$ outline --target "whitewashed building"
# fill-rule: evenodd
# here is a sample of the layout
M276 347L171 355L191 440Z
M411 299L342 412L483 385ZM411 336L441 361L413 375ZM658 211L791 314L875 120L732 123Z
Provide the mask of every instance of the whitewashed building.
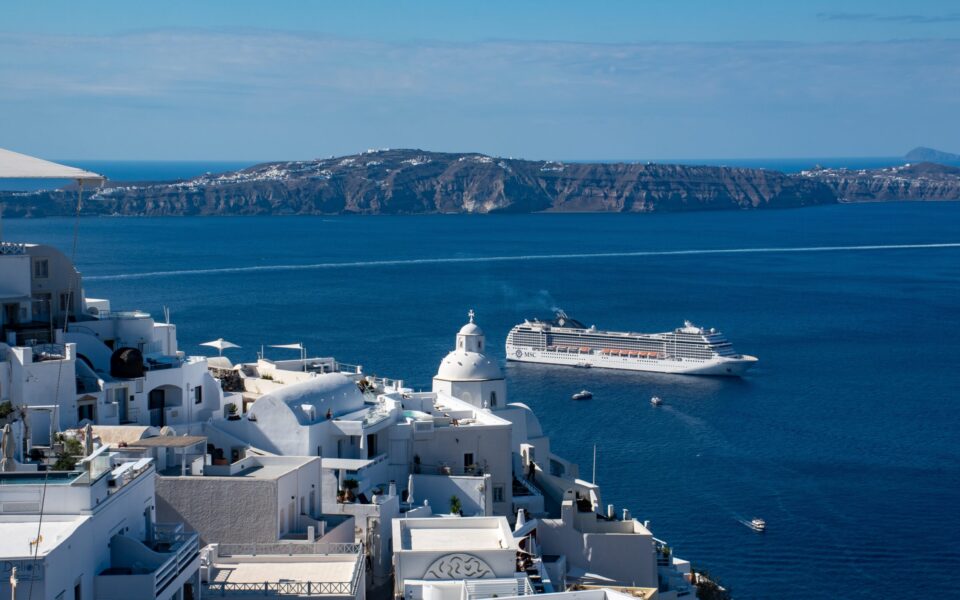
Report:
M505 517L440 517L431 515L428 510L425 517L401 518L393 520L395 597L407 600L460 600L466 597L516 596L532 593L533 589L525 574L517 571L519 545Z
M222 409L219 383L209 374L205 357L188 357L178 349L175 324L155 322L149 314L139 311L112 311L108 300L89 299L85 295L81 275L67 256L49 245L2 243L0 247L0 384L0 399L28 409L32 444L49 445L49 432L72 428L87 420L99 424L131 423L161 427L167 425L183 427L206 420Z
M197 535L185 531L181 523L157 523L154 487L156 472L150 459L131 461L102 447L80 462L74 471L0 473L0 560L4 568L0 576L0 598L12 598L11 569L16 568L16 599L56 600L82 598L117 600L132 598L187 600L199 597L199 548Z

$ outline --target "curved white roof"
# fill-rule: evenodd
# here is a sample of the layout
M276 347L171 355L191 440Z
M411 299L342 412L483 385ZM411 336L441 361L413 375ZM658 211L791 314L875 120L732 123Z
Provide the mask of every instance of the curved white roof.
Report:
M476 324L472 322L469 322L462 327L459 331L459 335L475 335L480 336L484 335L483 330Z
M518 402L508 404L509 407L519 408L523 410L525 415L526 429L528 440L544 436L541 424L538 418L532 409L526 404Z
M499 365L480 353L455 350L448 354L441 363L436 378L449 381L478 381L503 379L503 375Z
M319 374L308 381L288 385L260 397L251 408L251 413L256 414L258 405L264 406L273 403L283 403L294 413L301 424L308 424L325 420L328 409L333 412L334 417L359 410L365 406L362 394L353 380L339 373Z

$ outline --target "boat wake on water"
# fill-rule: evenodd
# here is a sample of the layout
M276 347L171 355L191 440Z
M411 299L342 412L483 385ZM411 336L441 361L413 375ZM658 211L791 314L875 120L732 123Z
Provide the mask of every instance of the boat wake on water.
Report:
M732 249L701 249L654 251L634 251L591 253L570 253L558 254L428 258L273 265L265 265L196 269L189 269L86 276L85 280L103 281L236 273L354 268L474 263L568 260L603 258L667 257L672 256L722 255L766 253L835 252L898 250L946 249L960 248L960 242L953 243L829 246L736 248Z

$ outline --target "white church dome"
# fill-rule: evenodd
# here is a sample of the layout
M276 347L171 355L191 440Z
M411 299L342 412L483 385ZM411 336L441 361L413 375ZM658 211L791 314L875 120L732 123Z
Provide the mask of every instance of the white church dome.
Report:
M436 378L449 381L475 381L503 379L503 375L500 366L482 354L474 352L452 351L441 362Z
M498 364L490 359L483 353L485 339L483 331L474 321L475 313L471 309L468 314L470 320L459 331L456 337L456 349L448 354L442 361L435 379L456 382L502 380L503 374Z
M459 331L459 335L472 335L483 336L484 334L483 330L475 323L471 321L463 326Z

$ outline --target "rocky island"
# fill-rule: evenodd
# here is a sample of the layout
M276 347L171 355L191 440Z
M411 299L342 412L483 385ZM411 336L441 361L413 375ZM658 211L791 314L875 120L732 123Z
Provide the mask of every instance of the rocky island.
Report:
M913 149L904 156L907 161L927 162L960 162L960 154L956 154L922 146Z
M233 172L210 174L175 182L111 183L89 193L84 203L83 214L147 216L173 215L370 214L586 212L662 212L803 207L849 201L899 200L960 200L960 169L931 164L873 170L817 169L795 174L752 168L643 163L576 163L498 158L475 153L447 153L402 149L371 151L355 155L317 160L266 163ZM73 214L75 198L68 189L42 192L0 194L4 215L30 217Z

